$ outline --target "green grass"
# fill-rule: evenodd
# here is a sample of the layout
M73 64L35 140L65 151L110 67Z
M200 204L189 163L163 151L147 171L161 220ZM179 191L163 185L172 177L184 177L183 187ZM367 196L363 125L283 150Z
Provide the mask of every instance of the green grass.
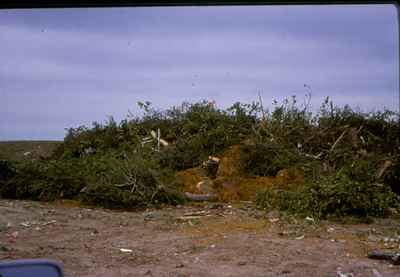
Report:
M0 159L4 159L16 161L36 159L40 157L47 157L50 155L57 145L61 143L60 141L31 141L27 140L25 141L0 141Z

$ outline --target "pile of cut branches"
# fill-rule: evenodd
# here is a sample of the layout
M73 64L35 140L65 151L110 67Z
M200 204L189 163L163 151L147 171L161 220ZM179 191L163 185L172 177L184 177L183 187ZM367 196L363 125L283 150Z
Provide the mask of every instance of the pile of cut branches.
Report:
M363 113L346 106L342 108L336 106L327 98L316 115L309 111L309 100L301 106L294 97L275 104L273 111L264 110L261 101L250 104L236 103L227 109L218 109L214 102L203 101L192 104L188 103L163 111L155 110L149 102L139 102L143 116L130 116L118 123L112 118L102 124L96 122L90 127L83 126L69 129L63 143L59 144L51 157L36 161L0 162L0 197L45 200L64 198L78 199L109 207L134 207L166 203L175 204L183 201L182 185L175 176L178 171L199 166L210 156L219 156L232 145L241 145L240 162L243 166L243 175L253 177L274 176L283 169L295 169L305 175L306 185L298 191L288 191L273 199L275 193L268 192L260 193L259 207L268 207L274 203L284 209L288 203L299 212L303 211L300 207L309 207L310 212L322 215L334 213L369 215L383 215L382 209L371 206L371 210L355 208L348 204L340 206L322 202L340 192L359 193L365 192L374 195L386 195L388 199L395 199L391 193L399 193L400 129L395 113L388 111L373 113ZM379 202L378 206L392 207L395 200ZM298 206L291 203L292 199L302 204ZM311 198L313 204L302 205ZM353 186L360 187L360 192L353 190ZM331 181L336 185L331 189L329 185ZM317 206L322 208L322 212L316 212ZM385 189L374 190L380 186ZM317 190L314 185L322 189Z

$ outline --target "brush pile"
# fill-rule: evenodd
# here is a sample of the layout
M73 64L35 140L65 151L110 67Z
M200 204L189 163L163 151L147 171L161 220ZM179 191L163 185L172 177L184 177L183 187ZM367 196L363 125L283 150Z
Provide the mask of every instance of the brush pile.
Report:
M105 124L95 123L90 127L70 128L64 140L55 150L52 156L41 160L17 162L4 161L0 162L0 196L4 198L25 198L48 201L61 198L76 199L108 207L128 208L164 204L178 204L184 201L186 192L194 195L209 194L222 201L245 200L256 200L259 207L264 209L277 208L296 213L305 213L320 217L333 215L384 216L389 210L398 209L400 188L400 131L398 115L390 111L367 113L352 110L349 106L337 107L327 98L316 115L311 112L308 104L299 105L294 97L275 104L272 111L265 110L260 102L249 104L236 103L226 110L218 109L213 102L186 103L164 111L155 110L149 102L139 103L143 111L143 116L131 116L119 123L110 118Z

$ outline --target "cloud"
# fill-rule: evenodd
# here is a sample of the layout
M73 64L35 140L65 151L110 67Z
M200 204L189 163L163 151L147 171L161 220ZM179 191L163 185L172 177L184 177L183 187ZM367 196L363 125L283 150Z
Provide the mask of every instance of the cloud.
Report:
M3 55L0 65L0 139L35 138L62 138L65 128L103 120L110 114L121 120L129 110L137 111L134 106L137 101L147 100L164 109L187 100L214 99L223 108L237 101L250 102L257 99L257 93L261 91L266 103L295 94L301 96L308 92L303 86L304 82L311 86L314 102L321 101L327 94L340 104L349 104L365 109L398 108L398 81L397 27L394 7L387 5L368 7L359 6L301 7L209 7L159 8L93 9L22 11L8 11L0 15L0 50ZM38 133L32 126L40 126L44 129Z

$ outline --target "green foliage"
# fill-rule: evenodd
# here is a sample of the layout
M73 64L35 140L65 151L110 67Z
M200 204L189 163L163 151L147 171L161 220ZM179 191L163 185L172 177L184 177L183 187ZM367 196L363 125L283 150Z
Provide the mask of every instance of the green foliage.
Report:
M210 155L215 155L220 154L230 146L238 143L250 134L252 124L256 123L256 112L258 108L256 104L247 105L236 103L225 111L216 108L206 100L198 103L192 104L185 103L179 108L174 108L166 112L168 120L173 126L165 130L167 137L171 138L175 142L173 146L160 153L159 158L160 162L163 166L167 166L175 170L180 170L198 166ZM161 130L162 134L165 131Z
M3 182L8 180L15 175L15 168L12 162L11 162L7 160L0 160L0 182Z
M285 147L274 142L265 143L257 143L253 145L246 145L242 147L242 164L244 165L244 169L249 175L258 176L275 176L279 170L291 167L298 164L301 160L301 158L297 152L292 149Z
M259 176L274 175L280 168L295 167L302 167L308 177L324 174L330 174L338 169L346 167L350 176L361 181L373 181L378 166L381 161L386 159L390 160L400 152L400 124L396 120L396 114L389 111L368 114L353 110L348 106L341 108L334 106L328 97L322 105L319 113L313 116L308 110L308 104L298 106L295 96L289 100L285 99L280 106L275 102L276 107L273 111L265 113L266 119L258 122L252 126L251 143L243 147L242 161L245 166L246 174ZM320 166L324 164L325 170Z
M391 191L399 192L400 125L394 112L361 113L346 106L342 108L335 106L328 97L315 116L309 111L310 95L303 104L299 104L295 97L285 99L282 103L274 102L274 108L270 111L263 108L261 103L244 104L236 103L227 109L218 109L213 102L201 101L193 104L187 103L164 111L156 110L150 102L138 102L139 107L143 112L141 116L130 116L118 123L111 117L104 123L95 122L89 127L83 126L68 129L63 143L58 144L52 156L45 159L12 163L0 161L0 196L10 198L27 198L39 200L51 200L59 198L73 198L108 207L118 207L127 208L165 203L174 204L183 202L182 186L175 177L176 171L199 166L211 155L219 156L232 145L241 144L241 161L246 176L272 176L282 169L294 168L302 170L308 182L297 190L291 191L268 190L259 194L258 203L262 208L276 207L298 213L309 213L319 217L334 215L381 216L390 207L395 206L397 199ZM158 149L154 142L143 145L142 140L158 130L169 145ZM385 169L382 176L377 176L377 172L387 160L392 165ZM214 177L218 167L206 168L210 177Z
M265 209L277 208L298 214L314 216L318 218L325 218L331 216L337 217L346 216L366 217L370 216L377 217L387 215L388 208L400 208L400 197L391 191L389 187L379 183L361 182L352 179L341 171L332 176L326 176L315 182L308 182L303 186L291 191L279 190L270 188L258 194L257 200L257 204L260 208Z
M84 184L84 176L81 170L80 161L75 160L59 161L51 161L47 162L41 161L29 161L21 162L15 165L16 169L15 174L5 182L0 184L0 196L7 198L18 198L23 199L27 198L37 200L53 200L61 197L70 198L77 194Z
M207 156L212 154L210 150L206 148L202 142L200 137L193 136L195 137L183 138L177 140L175 145L161 152L156 154L156 158L157 157L161 165L165 167L169 167L175 170L181 170L198 166L201 162L207 158Z
M30 161L16 164L15 173L5 181L0 183L0 196L6 198L29 199L49 201L60 198L77 199L107 207L130 207L161 203L176 204L182 202L183 198L179 190L181 185L175 177L174 172L167 169L160 168L156 161L144 153L138 153L127 155L120 152L111 152L106 155L88 157L84 159L74 158L35 162Z
M125 207L145 206L160 203L177 204L182 203L183 197L180 192L181 184L172 171L165 168L160 168L159 164L154 160L148 152L139 150L135 153L131 155L114 153L100 158L92 159L88 166L87 182L88 184L83 190L82 199L89 202L99 204L108 207Z
M317 151L318 144L310 148L307 140L317 129L315 122L315 117L312 117L312 113L308 111L309 102L306 102L302 107L297 105L297 101L294 96L290 99L285 99L281 105L274 101L275 108L272 112L264 111L264 120L259 120L252 128L252 133L250 137L253 142L242 147L243 152L241 158L244 165L245 172L250 175L261 176L268 176L275 175L280 169L299 166L304 167L304 163L308 160L301 155L301 151L307 151L308 155Z
M400 155L397 155L399 156L393 158L393 162L386 174L384 174L383 181L384 179L384 184L389 185L393 192L394 192L400 195Z

